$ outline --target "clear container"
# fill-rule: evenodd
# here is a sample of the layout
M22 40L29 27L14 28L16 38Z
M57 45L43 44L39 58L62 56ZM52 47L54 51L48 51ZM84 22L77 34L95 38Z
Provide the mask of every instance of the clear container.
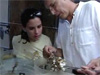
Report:
M12 52L14 51L6 48L4 48L0 47L0 64L3 64L3 60L7 59L12 58L13 54Z
M5 60L4 59L3 64L4 65L0 66L0 74L3 75L35 75L34 69L34 65L33 61L25 59L16 58L12 58L12 59ZM17 65L14 69L14 67L17 62Z

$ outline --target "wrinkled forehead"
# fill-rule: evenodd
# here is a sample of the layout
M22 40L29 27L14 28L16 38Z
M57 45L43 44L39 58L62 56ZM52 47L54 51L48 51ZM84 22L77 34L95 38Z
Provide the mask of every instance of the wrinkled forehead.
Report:
M45 7L48 8L52 5L50 4L52 4L57 0L44 0Z

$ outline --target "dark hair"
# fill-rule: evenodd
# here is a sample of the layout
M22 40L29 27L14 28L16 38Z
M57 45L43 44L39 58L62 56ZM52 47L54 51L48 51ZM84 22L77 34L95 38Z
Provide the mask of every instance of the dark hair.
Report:
M40 18L41 22L42 20L42 12L41 11L34 8L28 8L24 10L21 15L21 22L23 27L26 27L27 24L30 19L34 19L36 17ZM25 42L22 44L27 43L28 40L28 42L30 42L27 34L23 29L21 32L21 39L25 39L26 41L26 42ZM20 39L20 41L21 41L21 40Z
M34 19L36 17L40 18L41 21L42 19L42 12L41 11L34 8L28 8L24 10L21 15L21 22L24 28L25 27L26 27L27 22L31 19Z

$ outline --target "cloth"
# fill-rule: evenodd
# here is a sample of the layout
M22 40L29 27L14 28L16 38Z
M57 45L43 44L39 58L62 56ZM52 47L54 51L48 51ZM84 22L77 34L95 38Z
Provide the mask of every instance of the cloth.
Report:
M14 36L12 41L14 52L14 54L18 55L16 56L20 58L27 59L38 60L38 63L41 63L41 65L44 63L46 63L46 61L43 56L43 49L45 45L51 45L51 43L50 38L45 35L42 34L40 38L38 38L40 39L34 42L28 42L26 43L24 42L26 42L23 38L21 41L21 35L15 36ZM25 43L26 44L22 44L24 43Z
M84 65L87 65L88 64L90 60L95 58L100 57L100 3L99 3L95 1L90 1L86 2L80 2L79 5L73 14L73 18L71 24L67 21L66 20L62 20L60 19L59 23L58 34L56 40L56 44L58 49L59 48L63 49L64 58L66 59L67 65L73 66L76 67L80 67Z

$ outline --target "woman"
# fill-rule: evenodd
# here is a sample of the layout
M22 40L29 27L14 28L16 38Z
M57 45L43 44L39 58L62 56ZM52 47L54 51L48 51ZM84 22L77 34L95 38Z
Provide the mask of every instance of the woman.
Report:
M14 54L16 54L17 57L25 59L30 59L35 60L39 59L38 63L41 63L43 65L45 62L45 58L44 60L42 52L45 45L51 45L51 43L50 38L43 34L42 33L43 26L42 25L42 13L38 10L33 8L29 8L25 10L24 11L21 15L21 21L23 29L22 30L21 35L15 36L13 37L12 44L13 44Z

